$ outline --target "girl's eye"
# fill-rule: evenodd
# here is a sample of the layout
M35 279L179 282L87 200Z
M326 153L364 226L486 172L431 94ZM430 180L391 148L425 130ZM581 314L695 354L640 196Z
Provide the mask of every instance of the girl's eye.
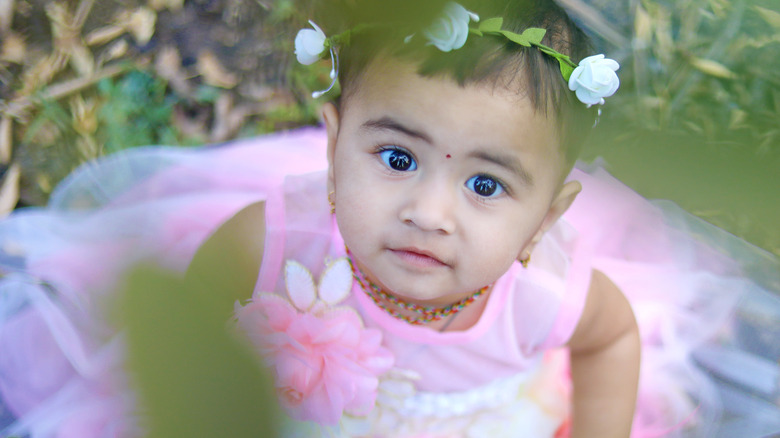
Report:
M504 193L504 189L501 183L494 178L484 175L476 175L467 180L466 186L477 194L483 197L494 197Z
M403 150L395 148L379 151L380 156L386 165L392 169L398 171L413 171L417 169L417 164L411 154Z

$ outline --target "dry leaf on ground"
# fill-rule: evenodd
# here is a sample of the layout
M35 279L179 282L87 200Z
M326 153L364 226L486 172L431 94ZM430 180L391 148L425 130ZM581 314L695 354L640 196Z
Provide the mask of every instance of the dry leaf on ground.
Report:
M122 39L112 44L106 51L101 54L96 62L96 66L100 67L111 61L122 57L127 53L129 49L129 45L126 40Z
M210 137L211 142L222 142L231 138L236 134L252 111L247 105L234 106L234 98L226 92L220 95L215 103L215 118Z
M165 46L159 50L156 56L154 65L156 73L162 78L166 80L175 92L185 96L189 95L191 91L191 87L187 81L188 77L181 67L181 57L177 49L172 46Z
M82 44L75 44L69 48L68 52L69 58L69 62L72 68L82 76L91 76L95 70L95 61L91 51Z
M209 50L205 50L198 55L197 62L197 70L207 84L223 88L234 88L238 82L236 75L226 70L221 63L215 54Z
M46 13L50 20L52 31L53 43L56 51L64 54L70 63L74 70L83 76L90 76L94 71L94 60L91 52L85 45L81 37L81 20L74 18L73 14L68 10L66 5L61 3L49 3L46 7Z
M4 61L8 61L21 64L24 60L26 55L26 43L23 37L16 33L8 31L5 35L2 41L2 50L0 53L0 60Z
M75 94L69 101L72 119L72 127L79 135L90 135L96 132L98 127L97 111L98 107L95 101L91 99L85 100L81 94Z
M86 161L93 160L97 158L101 155L101 151L99 146L94 136L90 135L84 135L77 138L75 143L76 149L80 154L83 160Z
M24 96L28 96L51 81L56 74L63 70L67 63L68 59L66 55L60 52L55 52L37 61L32 67L25 71L22 77L19 95Z
M114 40L126 32L124 27L116 25L109 25L94 30L85 36L84 40L87 45L102 45Z
M148 43L154 34L157 15L155 11L146 7L141 7L131 12L126 11L119 16L117 20L117 24L125 29L132 34L134 38L139 45L144 45Z
M4 173L0 187L0 217L5 217L14 209L19 199L19 183L21 172L20 166L16 163L14 163Z
M4 115L0 121L0 163L4 164L10 162L13 148L13 121L12 117L8 115Z
M13 17L15 0L0 0L0 32L8 31L11 27Z
M173 11L177 11L182 9L185 0L148 0L148 5L155 10L159 11L165 8L169 9Z

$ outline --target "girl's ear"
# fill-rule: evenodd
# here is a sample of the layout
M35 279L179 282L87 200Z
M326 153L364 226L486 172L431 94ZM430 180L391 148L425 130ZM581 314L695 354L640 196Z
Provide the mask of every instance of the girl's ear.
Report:
M577 181L569 181L563 185L558 194L553 201L545 217L536 233L528 244L523 248L518 256L518 260L524 259L532 253L534 248L546 233L565 212L570 206L580 192L582 188L581 184Z
M325 125L327 133L327 139L328 143L327 148L328 170L328 191L330 192L335 190L334 181L334 161L336 144L338 136L339 124L339 115L338 110L333 103L327 102L322 109L322 115Z

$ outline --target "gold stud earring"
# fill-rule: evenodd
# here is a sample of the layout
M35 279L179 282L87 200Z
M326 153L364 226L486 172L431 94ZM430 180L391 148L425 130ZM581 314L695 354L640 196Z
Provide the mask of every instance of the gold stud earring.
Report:
M335 191L330 191L328 194L328 201L330 206L330 210L331 214L335 213L336 208L335 203L335 202L332 197L335 195Z
M527 254L525 258L520 260L519 261L523 268L527 268L531 258L531 254L530 251L526 251L526 255Z

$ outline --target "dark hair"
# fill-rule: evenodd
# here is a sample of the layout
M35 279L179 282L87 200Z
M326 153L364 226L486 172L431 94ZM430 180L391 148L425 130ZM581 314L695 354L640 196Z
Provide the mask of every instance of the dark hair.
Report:
M342 103L359 88L361 76L368 65L379 57L396 57L403 60L413 60L418 66L418 73L424 76L446 75L462 85L487 83L527 96L537 112L555 116L560 128L562 146L569 166L575 161L585 137L594 120L594 114L578 101L563 79L557 60L534 47L526 48L499 36L470 37L462 48L445 53L423 43L422 38L413 38L410 43L403 42L406 36L419 32L441 13L446 2L427 0L341 0L339 6L330 1L326 31L329 35L364 25L339 50L339 79L342 89ZM568 56L576 62L589 54L590 45L587 37L553 0L510 0L474 1L464 0L459 3L482 18L503 17L503 29L519 33L530 27L544 28L546 33L542 43Z

